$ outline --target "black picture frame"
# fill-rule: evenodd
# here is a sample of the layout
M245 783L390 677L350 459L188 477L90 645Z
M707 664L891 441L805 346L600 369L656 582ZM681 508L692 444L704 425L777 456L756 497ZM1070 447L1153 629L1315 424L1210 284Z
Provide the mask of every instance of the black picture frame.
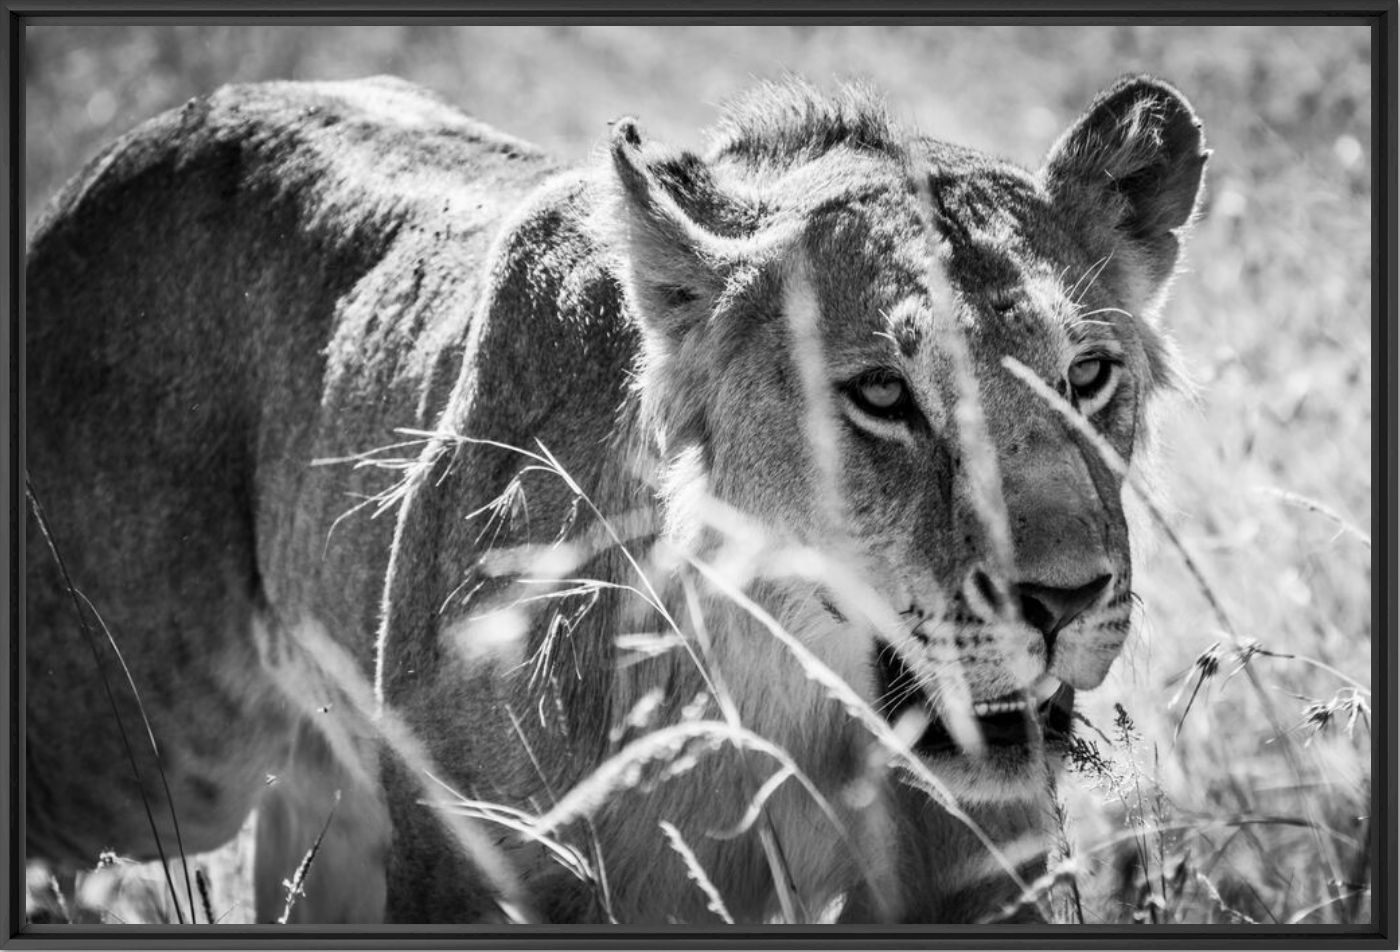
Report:
M0 0L5 20L0 36L5 139L0 168L5 197L0 249L4 261L6 333L1 340L8 403L0 449L6 482L5 609L8 649L1 657L5 702L0 712L7 744L6 783L0 786L0 809L7 818L0 878L0 944L7 948L547 948L1127 948L1395 948L1397 939L1396 768L1396 571L1397 247L1397 9L1395 0L1345 0L1335 5L1297 0L1063 0L1041 5L1028 0L824 2L817 0L693 0L671 5L613 0L491 2L410 0L387 13L372 3L341 0ZM23 269L26 228L23 143L25 84L24 28L44 23L124 21L147 24L215 21L226 23L320 24L613 22L870 24L892 22L1099 24L1125 23L1365 23L1372 34L1372 250L1373 510L1372 671L1382 688L1375 695L1372 757L1373 799L1372 927L1099 927L1095 926L881 927L753 927L721 932L704 929L517 927L505 931L428 927L148 927L24 926L21 716L23 691L19 649L23 639L24 466Z

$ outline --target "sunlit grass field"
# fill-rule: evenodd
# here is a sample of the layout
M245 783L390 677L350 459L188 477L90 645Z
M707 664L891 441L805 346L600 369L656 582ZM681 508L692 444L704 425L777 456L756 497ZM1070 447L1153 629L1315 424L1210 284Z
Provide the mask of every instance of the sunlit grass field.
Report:
M654 138L696 147L718 104L758 78L794 72L821 84L857 76L886 91L893 112L933 135L993 152L1032 167L1093 94L1123 73L1149 72L1175 83L1196 106L1211 148L1205 209L1165 313L1197 390L1160 421L1166 445L1160 476L1177 545L1160 530L1137 558L1140 628L1106 685L1080 700L1087 746L1062 780L1068 850L1058 907L1065 922L1362 923L1370 918L1372 610L1371 64L1368 32L1359 27L453 27L45 27L29 28L26 45L25 194L31 227L46 200L104 144L148 117L229 82L277 78L324 79L393 73L426 85L478 117L576 162L589 161L614 118L631 113ZM194 861L207 870L215 919L249 921L246 839L232 849ZM148 869L127 879L127 898L104 896L111 919L159 915L164 881Z

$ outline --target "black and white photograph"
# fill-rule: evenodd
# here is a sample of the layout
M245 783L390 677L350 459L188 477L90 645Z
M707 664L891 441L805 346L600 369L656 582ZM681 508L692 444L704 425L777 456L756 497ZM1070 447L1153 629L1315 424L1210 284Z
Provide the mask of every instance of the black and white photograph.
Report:
M15 776L17 935L64 937L116 926L292 927L453 926L457 936L654 936L1004 936L1032 944L1106 927L1124 944L1184 934L1324 943L1394 927L1394 766L1384 618L1373 592L1374 479L1394 498L1372 395L1387 375L1375 325L1394 304L1394 251L1376 253L1396 184L1375 101L1382 3L1372 17L1195 21L1161 17L662 22L659 18L300 20L44 18L21 30L16 344L15 479Z

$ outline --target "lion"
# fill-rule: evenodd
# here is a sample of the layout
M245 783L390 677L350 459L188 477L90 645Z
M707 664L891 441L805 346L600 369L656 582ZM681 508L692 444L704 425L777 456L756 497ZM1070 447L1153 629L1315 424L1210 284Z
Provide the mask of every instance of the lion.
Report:
M1140 75L1115 82L1062 134L1037 172L903 128L869 90L820 91L796 80L761 85L727 107L703 155L664 147L622 118L596 161L570 169L400 79L232 85L145 123L96 157L49 206L30 243L26 272L27 473L34 503L27 531L25 817L28 857L75 871L106 851L143 858L207 851L229 840L256 808L255 901L260 922L763 922L784 919L942 923L1038 917L1025 888L1043 870L1056 757L1071 734L1074 694L1100 685L1133 626L1131 555L1122 460L1138 465L1151 447L1151 412L1179 375L1159 313L1200 199L1207 149L1192 106L1167 82Z

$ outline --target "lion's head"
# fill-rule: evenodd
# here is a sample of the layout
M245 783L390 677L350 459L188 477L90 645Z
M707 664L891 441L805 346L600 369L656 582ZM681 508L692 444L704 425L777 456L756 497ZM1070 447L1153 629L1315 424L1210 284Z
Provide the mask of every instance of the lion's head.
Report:
M810 547L838 554L902 619L895 632L850 620L829 592L796 585L784 594L813 649L892 719L911 709L932 715L916 746L968 798L1026 794L1038 739L1067 733L1073 691L1100 684L1130 631L1132 586L1123 481L1054 404L1011 373L1006 357L1029 368L1090 423L1124 461L1143 448L1148 401L1173 378L1171 352L1154 319L1178 258L1180 236L1196 209L1206 156L1199 122L1183 96L1161 81L1133 77L1107 89L1057 142L1036 174L981 154L900 131L869 98L849 90L833 100L796 85L766 86L732 109L706 157L644 146L634 122L615 127L611 157L621 184L613 210L628 248L623 284L646 337L641 390L669 474L664 501L672 536L694 535L693 498L709 493Z

